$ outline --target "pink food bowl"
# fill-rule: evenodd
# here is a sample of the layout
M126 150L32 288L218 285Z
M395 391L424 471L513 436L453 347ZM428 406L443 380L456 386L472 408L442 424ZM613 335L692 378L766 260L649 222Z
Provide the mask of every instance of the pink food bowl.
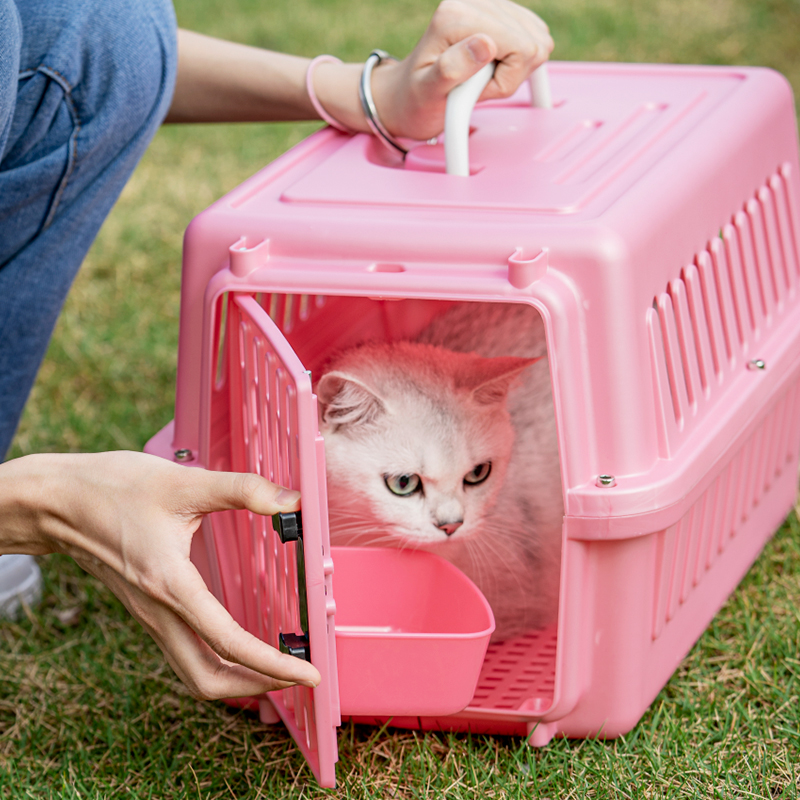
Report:
M370 548L334 547L336 614L336 639L341 715L448 715L463 710L472 698L495 623L490 606L479 590L462 572L445 560L428 552Z

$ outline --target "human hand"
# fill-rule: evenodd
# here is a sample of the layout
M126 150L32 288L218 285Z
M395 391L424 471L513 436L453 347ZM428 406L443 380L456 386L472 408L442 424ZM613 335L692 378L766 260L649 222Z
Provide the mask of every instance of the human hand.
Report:
M508 0L442 0L422 38L409 56L400 62L384 62L372 72L372 92L379 116L391 135L423 140L439 134L443 127L447 93L491 61L498 61L494 76L484 91L481 99L509 96L532 71L546 61L554 46L546 24L534 13ZM183 122L310 119L318 116L305 87L309 60L216 39L188 31L179 31L179 72L168 122ZM320 63L313 74L314 93L326 112L351 131L370 131L359 101L358 85L364 63Z
M281 653L242 629L210 592L189 557L192 538L205 514L218 510L246 508L262 515L299 508L299 492L281 489L257 475L216 472L179 466L153 456L128 451L93 454L33 455L0 464L0 552L65 553L106 584L152 636L179 677L195 697L207 699L253 695L299 683L310 686L319 684L320 673L309 663Z
M442 132L447 96L451 89L462 83L491 61L497 61L496 72L479 99L501 98L511 95L533 70L546 61L554 46L547 26L536 14L508 0L442 0L433 16L428 28L411 54L401 62L385 62L373 72L372 90L379 117L391 134L423 141Z

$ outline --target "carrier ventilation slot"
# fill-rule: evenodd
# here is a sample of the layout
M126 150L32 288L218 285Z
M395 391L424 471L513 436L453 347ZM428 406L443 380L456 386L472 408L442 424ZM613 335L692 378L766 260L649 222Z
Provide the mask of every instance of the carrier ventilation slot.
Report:
M654 380L664 422L661 438L663 457L670 456L670 448L704 416L703 412L722 394L721 389L746 360L759 356L757 347L798 300L800 279L800 256L797 225L798 211L793 168L787 162L755 193L695 258L654 300L647 319L653 356Z
M325 296L319 295L265 294L260 293L255 296L258 303L266 310L272 320L284 334L291 333L298 324L308 321L315 311L323 307L326 300Z
M268 314L284 335L290 333L302 324L313 318L326 304L327 297L320 295L310 295L272 294L259 292L254 295L256 301ZM228 309L228 292L218 299L217 322L214 335L214 392L228 391L225 381L228 371L225 361L228 345L227 339L228 331L226 320Z
M557 632L555 626L544 630L532 631L514 639L489 646L474 696L465 713L478 708L483 714L492 711L501 716L516 712L535 714L540 711L544 712L552 703L554 690Z
M794 462L800 440L800 382L792 385L776 402L763 420L714 481L676 524L656 534L655 590L652 638L657 639L735 536L739 529L785 469Z

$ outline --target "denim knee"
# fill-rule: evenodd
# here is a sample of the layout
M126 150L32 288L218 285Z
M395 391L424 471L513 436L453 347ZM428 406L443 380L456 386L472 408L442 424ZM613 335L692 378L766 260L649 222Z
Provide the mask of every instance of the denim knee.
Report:
M169 109L177 65L176 28L173 9L167 0L16 0L23 31L16 107L0 169L0 225L3 229L13 220L14 229L0 247L0 265L8 261L29 240L50 224L62 206L68 205L91 187L114 160L136 150L142 141L146 145Z
M177 69L176 23L168 0L15 0L22 30L19 59L19 84L5 148L0 158L0 460L9 443L67 291L101 225L169 108ZM4 30L0 29L0 51L8 44Z

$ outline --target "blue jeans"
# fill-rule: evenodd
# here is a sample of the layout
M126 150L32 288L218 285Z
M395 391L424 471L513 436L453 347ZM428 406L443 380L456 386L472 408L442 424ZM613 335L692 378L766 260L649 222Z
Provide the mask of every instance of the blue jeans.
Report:
M0 461L8 449L67 292L95 236L170 106L177 65L176 23L170 0L0 0Z

